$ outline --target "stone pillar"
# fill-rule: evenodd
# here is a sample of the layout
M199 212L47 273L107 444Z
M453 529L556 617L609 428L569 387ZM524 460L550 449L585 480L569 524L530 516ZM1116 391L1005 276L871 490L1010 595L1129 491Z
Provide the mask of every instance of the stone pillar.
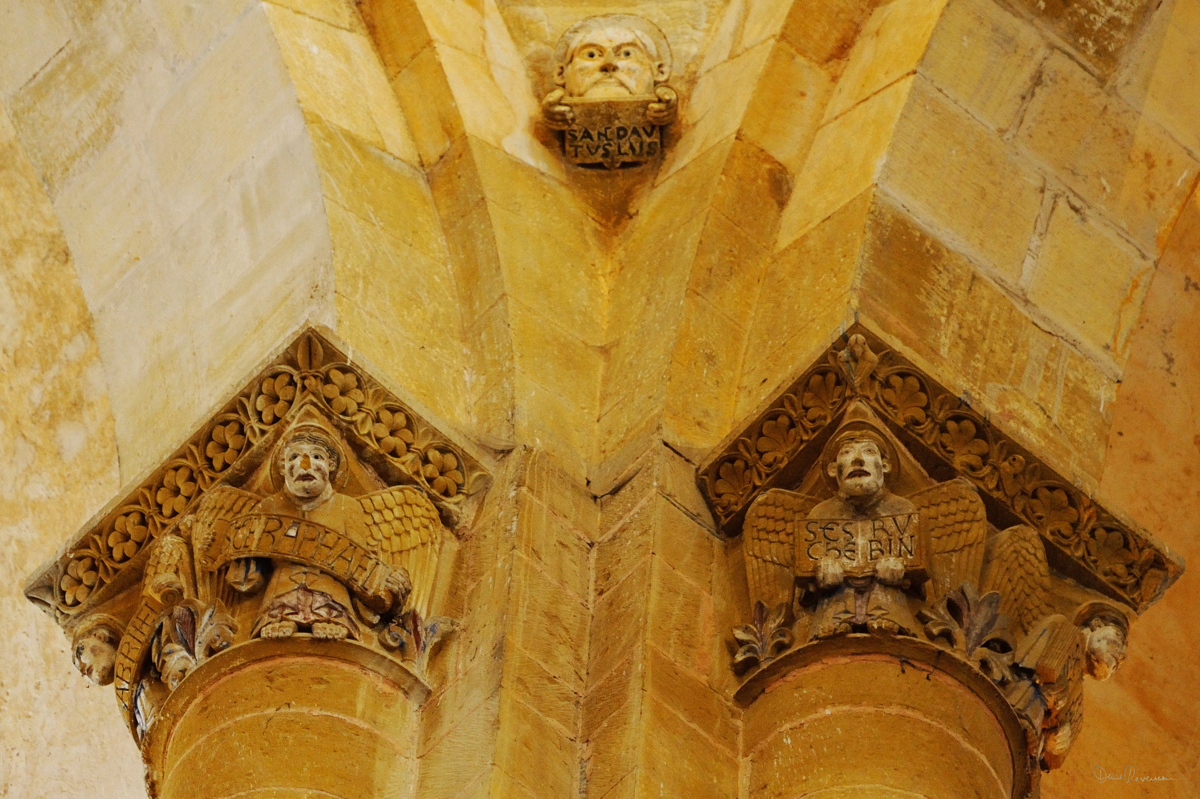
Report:
M143 745L151 791L163 799L222 799L235 796L259 799L313 796L389 798L411 796L416 779L416 712L428 690L412 670L353 642L316 641L308 638L284 642L257 640L232 648L195 669L166 700Z
M810 796L833 797L883 797L920 796L939 799L1026 797L1036 778L1025 753L1027 742L1018 719L996 687L956 659L942 658L936 646L895 638L883 645L873 636L852 636L803 649L742 689L739 698L746 702L743 745L749 779L748 799L773 799Z
M467 450L443 436L317 331L306 331L150 476L91 522L59 558L33 577L26 595L56 617L72 640L75 663L91 681L114 685L118 706L143 754L149 794L156 799L205 799L330 796L345 799L398 799L416 794L419 708L429 693L425 667L438 644L458 623L440 615L462 520L470 516L489 476Z

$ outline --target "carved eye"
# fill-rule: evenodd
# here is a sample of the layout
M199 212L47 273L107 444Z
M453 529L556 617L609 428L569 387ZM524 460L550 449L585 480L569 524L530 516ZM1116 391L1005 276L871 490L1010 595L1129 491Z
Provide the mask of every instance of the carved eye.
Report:
M633 50L629 48L625 48L627 49L622 50L621 55L624 58L629 58L633 56Z
M599 57L599 52L593 49L585 50L585 57L590 59L594 59Z

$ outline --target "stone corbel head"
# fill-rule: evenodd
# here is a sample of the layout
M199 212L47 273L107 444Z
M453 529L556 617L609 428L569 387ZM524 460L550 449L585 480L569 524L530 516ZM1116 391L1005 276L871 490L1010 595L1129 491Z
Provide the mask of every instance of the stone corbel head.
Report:
M1088 675L1097 680L1106 680L1118 670L1125 660L1127 647L1128 619L1118 610L1108 606L1101 606L1097 603L1090 607L1085 606L1078 615L1080 625L1085 638L1085 669Z
M105 614L94 614L86 619L76 628L72 641L72 661L84 677L98 685L110 685L113 681L116 656L122 634L123 626L116 618Z
M603 165L610 168L652 160L662 152L662 128L676 120L679 96L667 83L671 73L671 52L665 36L656 25L640 17L622 14L588 17L569 28L560 39L555 51L554 89L542 101L544 121L551 129L564 131L564 149L569 161L582 165Z

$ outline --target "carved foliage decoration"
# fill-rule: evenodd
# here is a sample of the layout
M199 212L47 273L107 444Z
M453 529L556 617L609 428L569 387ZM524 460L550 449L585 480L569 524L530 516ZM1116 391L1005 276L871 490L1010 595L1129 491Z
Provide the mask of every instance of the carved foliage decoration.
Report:
M432 427L318 333L310 330L298 337L279 358L233 398L133 492L83 534L51 570L32 581L28 596L65 622L85 610L94 594L111 582L181 518L185 512L246 459L248 454L303 404L316 404L336 422L364 459L371 461L394 482L416 485L428 491L443 511L452 512L485 483L486 474L478 462Z
M1139 612L1158 599L1182 571L1182 564L1144 533L1117 519L1001 431L964 399L952 394L901 356L887 349L864 327L851 328L844 350L835 345L771 405L752 425L700 472L699 484L727 536L736 534L745 510L759 493L773 486L788 465L803 453L807 444L822 433L850 398L863 398L879 416L925 445L930 454L1037 530L1049 545L1083 566L1111 593Z

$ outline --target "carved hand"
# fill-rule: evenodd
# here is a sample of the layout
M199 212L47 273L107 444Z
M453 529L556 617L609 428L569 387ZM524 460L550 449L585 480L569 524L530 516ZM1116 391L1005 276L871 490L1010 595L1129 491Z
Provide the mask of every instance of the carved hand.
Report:
M545 96L542 105L542 111L546 124L551 128L557 130L564 130L570 127L574 120L574 113L571 107L560 102L565 95L564 89L556 89Z
M832 557L823 557L818 561L817 570L817 580L818 586L824 589L834 588L842 585L845 576L841 559Z
M675 121L678 108L678 97L676 91L666 85L661 85L655 88L655 94L659 98L659 102L650 103L647 108L646 117L649 122L655 125L668 125Z
M904 561L896 557L884 557L875 562L875 575L877 580L884 585L899 586L904 579L906 568Z

